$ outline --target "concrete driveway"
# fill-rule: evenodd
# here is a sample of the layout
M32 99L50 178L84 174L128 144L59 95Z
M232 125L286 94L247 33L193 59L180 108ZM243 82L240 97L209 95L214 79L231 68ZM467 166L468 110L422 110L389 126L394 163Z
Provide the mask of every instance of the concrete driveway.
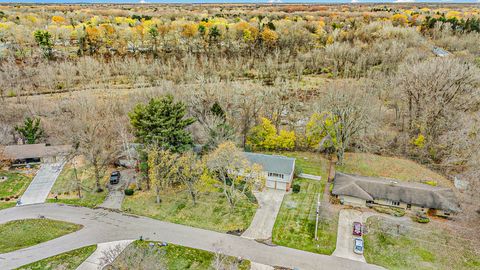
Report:
M241 236L245 238L264 240L271 239L273 227L278 213L282 203L285 191L270 189L267 188L264 192L256 192L255 195L259 204L259 208L257 210L253 220L249 227Z
M121 176L120 180L118 184L112 185L108 184L109 193L104 202L98 207L121 210L120 209L125 196L124 189L127 188L135 173L136 172L132 169L126 170L121 171Z
M339 216L336 248L332 255L335 256L363 262L366 262L364 256L357 254L353 252L354 244L354 239L359 236L353 236L353 222L364 222L362 212L356 210L350 209L344 209L340 211Z
M48 163L42 164L40 168L32 181L20 199L22 205L27 205L31 204L44 203L47 197L57 178L61 172L65 163L63 161L56 163Z

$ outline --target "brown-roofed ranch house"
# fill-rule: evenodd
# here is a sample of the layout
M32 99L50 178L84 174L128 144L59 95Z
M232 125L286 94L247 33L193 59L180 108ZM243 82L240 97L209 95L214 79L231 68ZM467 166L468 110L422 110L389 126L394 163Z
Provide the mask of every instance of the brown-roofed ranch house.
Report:
M440 187L417 183L394 181L396 180L361 176L342 173L338 172L335 174L334 185L332 192L339 199L342 204L363 207L378 205L401 208L418 212L425 212L430 211L436 215L446 217L453 213L460 211L459 205L457 201L454 193L450 188Z
M13 165L21 165L38 163L43 162L55 162L64 157L73 149L70 145L62 145L52 146L45 144L24 144L22 145L10 145L6 146L2 149L3 157L13 161Z

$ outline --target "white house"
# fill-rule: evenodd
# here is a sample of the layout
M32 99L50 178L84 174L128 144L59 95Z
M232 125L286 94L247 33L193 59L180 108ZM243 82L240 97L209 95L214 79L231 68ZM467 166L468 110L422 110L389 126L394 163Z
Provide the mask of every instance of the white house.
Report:
M275 155L271 155L255 153L245 152L247 158L251 164L258 164L262 166L265 175L266 181L266 186L269 188L283 190L287 191L290 189L294 174L295 164L295 158L291 158L283 156Z

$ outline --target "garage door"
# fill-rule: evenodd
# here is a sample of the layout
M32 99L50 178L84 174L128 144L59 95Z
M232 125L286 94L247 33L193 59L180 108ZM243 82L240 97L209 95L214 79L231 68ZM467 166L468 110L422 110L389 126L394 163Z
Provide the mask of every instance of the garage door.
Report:
M282 190L286 190L287 185L288 184L284 182L280 182L272 180L268 180L266 184L267 187L269 188Z

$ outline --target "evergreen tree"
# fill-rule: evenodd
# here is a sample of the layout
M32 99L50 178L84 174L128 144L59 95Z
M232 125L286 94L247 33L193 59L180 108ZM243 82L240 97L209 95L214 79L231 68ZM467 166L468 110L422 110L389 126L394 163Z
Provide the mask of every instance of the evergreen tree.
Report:
M169 150L173 152L182 152L191 148L193 144L191 134L185 130L190 125L195 122L195 119L186 117L186 107L184 103L180 102L174 102L173 96L168 95L159 99L151 99L148 104L138 104L129 115L130 121L134 129L134 133L140 143L152 144L165 150Z
M32 118L28 117L24 120L24 124L21 126L17 126L16 125L15 130L21 134L25 140L27 144L35 144L39 139L43 137L43 130L40 126L40 119L38 118Z

